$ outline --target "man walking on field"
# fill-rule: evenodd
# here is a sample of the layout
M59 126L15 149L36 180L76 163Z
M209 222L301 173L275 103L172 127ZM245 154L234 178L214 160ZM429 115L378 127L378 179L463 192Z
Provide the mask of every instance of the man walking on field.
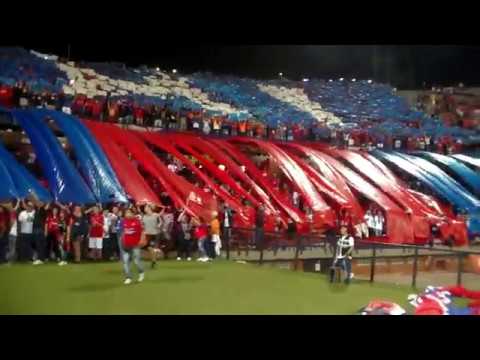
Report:
M125 217L122 223L122 233L121 238L123 267L126 278L123 284L128 285L132 283L132 275L130 267L130 263L132 259L136 266L139 273L138 282L143 282L145 274L143 266L141 262L141 248L145 243L145 236L140 219L134 215L131 209L125 211Z

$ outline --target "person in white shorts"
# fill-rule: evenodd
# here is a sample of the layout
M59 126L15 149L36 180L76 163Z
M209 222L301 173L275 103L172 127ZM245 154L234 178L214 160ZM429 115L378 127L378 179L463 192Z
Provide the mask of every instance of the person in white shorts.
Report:
M92 213L90 216L90 226L89 243L89 247L91 254L92 259L97 260L101 260L102 258L103 241L104 233L104 217L97 205L92 208Z

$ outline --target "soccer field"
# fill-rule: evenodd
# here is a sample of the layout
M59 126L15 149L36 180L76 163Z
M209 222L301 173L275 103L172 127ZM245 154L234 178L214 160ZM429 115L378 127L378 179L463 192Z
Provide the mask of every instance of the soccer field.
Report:
M121 263L106 263L71 265L60 267L53 263L36 267L29 264L18 264L0 267L0 314L353 314L374 298L394 301L408 310L406 296L413 291L403 286L355 281L350 285L328 283L326 277L321 275L224 261L209 263L163 261L153 270L147 270L145 282L124 286Z

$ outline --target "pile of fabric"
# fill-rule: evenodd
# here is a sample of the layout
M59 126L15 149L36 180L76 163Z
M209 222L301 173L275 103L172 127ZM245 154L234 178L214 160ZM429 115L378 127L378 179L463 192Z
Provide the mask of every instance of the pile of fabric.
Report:
M427 286L424 291L418 294L412 294L408 296L409 303L413 308L412 315L480 315L480 291L469 290L462 286L449 286L445 287ZM366 306L359 310L358 314L363 315L406 315L407 311L397 304L393 302L384 300L373 300ZM462 307L455 304L455 298L462 298L471 300L466 306Z

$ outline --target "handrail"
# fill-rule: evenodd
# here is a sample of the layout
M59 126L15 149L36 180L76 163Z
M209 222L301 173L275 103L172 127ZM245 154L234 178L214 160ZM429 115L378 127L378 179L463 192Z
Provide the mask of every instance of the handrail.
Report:
M415 249L419 250L438 251L448 252L456 254L473 254L480 255L480 251L468 250L459 249L443 248L433 247L420 245L402 244L396 244L380 242L377 242L361 240L356 243L370 245L378 247L379 246L386 246L394 248Z

